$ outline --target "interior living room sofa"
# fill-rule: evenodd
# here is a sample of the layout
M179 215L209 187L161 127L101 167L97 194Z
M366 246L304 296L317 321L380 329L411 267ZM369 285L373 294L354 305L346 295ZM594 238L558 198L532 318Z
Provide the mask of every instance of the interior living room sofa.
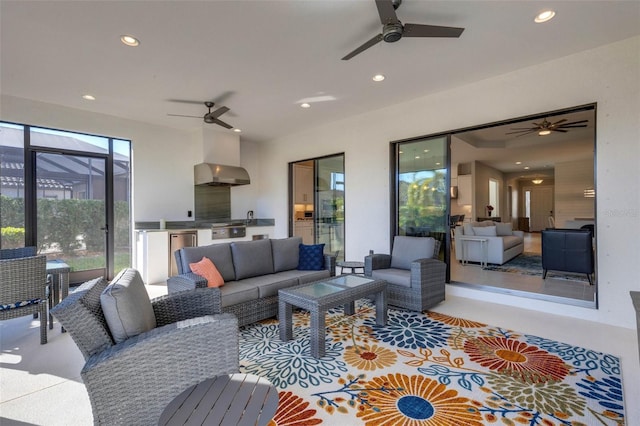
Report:
M455 231L455 253L457 261L463 261L462 257L463 253L462 244L465 244L464 251L466 261L482 263L483 259L482 247L480 243L469 241L465 242L458 236L475 236L482 237L487 239L487 263L501 265L524 252L524 231L512 230L512 224L507 222L505 223L488 221L466 223L461 226L456 226Z
M440 242L431 237L395 236L391 254L372 254L365 257L365 276L387 281L387 304L421 312L437 304L445 299L446 264L438 259Z
M174 398L188 387L218 375L237 373L239 369L239 335L237 319L231 314L213 315L213 292L208 288L168 295L150 300L140 274L133 268L124 269L109 283L101 277L84 283L51 310L53 315L69 333L85 358L85 364L80 373L91 402L94 424L105 425L157 425L162 411Z
M224 281L223 285L213 288L214 293L213 308L216 313L228 312L237 316L240 326L276 316L278 312L278 290L330 277L335 275L335 256L322 254L323 245L303 246L301 236L281 239L268 239L215 244L205 246L181 248L174 253L179 274L167 280L168 293L207 287L209 282L206 278L193 272L191 266L206 257L213 263ZM320 261L311 258L313 265L306 265L310 251L320 256Z

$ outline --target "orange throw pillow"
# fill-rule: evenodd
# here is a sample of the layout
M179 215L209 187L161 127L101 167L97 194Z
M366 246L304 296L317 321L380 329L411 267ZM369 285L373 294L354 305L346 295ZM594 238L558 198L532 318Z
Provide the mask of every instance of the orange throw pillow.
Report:
M207 287L220 287L224 284L224 280L220 273L211 260L207 257L203 257L201 261L194 263L190 263L189 265L192 271L193 272L207 279L208 283Z

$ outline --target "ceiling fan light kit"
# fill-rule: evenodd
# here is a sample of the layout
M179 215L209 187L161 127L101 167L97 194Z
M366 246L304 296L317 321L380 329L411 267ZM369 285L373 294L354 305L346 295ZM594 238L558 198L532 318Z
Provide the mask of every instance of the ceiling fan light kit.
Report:
M533 127L517 128L512 128L513 131L505 133L506 135L517 134L517 137L524 136L532 133L536 133L540 136L545 136L550 134L553 132L568 133L568 129L579 128L585 128L589 120L582 120L565 123L568 119L562 119L552 123L545 118L541 123L532 122Z
M379 15L380 21L383 26L382 32L369 40L342 58L342 60L348 60L382 41L389 43L397 42L403 37L426 37L431 38L435 37L454 38L459 38L465 28L449 27L408 23L403 25L397 16L395 10L401 5L401 0L375 0Z

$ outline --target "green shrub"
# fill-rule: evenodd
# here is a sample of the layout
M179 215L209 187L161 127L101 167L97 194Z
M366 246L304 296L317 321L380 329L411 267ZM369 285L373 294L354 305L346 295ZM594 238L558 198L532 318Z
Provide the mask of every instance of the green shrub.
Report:
M25 243L25 232L24 228L10 227L4 227L0 229L0 239L2 242L2 248L16 248L23 247Z

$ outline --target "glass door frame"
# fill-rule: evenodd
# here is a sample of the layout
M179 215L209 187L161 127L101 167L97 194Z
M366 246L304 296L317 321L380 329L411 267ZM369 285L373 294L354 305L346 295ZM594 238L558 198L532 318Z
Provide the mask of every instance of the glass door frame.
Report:
M409 143L435 141L440 144L444 138L444 144L442 170L446 171L445 183L446 191L446 201L444 204L445 212L444 210L445 218L449 218L451 214L451 197L449 189L451 186L451 132L422 136L401 140L391 142L389 147L390 153L390 190L391 194L389 240L390 244L389 253L391 253L393 241L395 236L400 234L400 226L398 218L400 209L399 195L400 193L400 180L399 176L400 166L400 147ZM440 256L446 265L446 283L450 282L450 267L451 241L451 234L448 227L448 219L445 228L444 237L441 243L440 252Z
M31 145L30 140L31 127L25 124L25 159L24 163L25 171L25 245L37 246L37 211L36 158L38 153L45 153L66 155L100 159L105 162L105 231L106 235L105 242L105 266L104 275L108 280L114 277L114 259L115 247L114 232L110 231L115 229L114 195L113 186L113 139L108 137L110 148L108 154L103 154L72 150L68 149L52 148ZM96 269L86 271L71 271L70 276L70 282L83 282L102 275L95 275Z

